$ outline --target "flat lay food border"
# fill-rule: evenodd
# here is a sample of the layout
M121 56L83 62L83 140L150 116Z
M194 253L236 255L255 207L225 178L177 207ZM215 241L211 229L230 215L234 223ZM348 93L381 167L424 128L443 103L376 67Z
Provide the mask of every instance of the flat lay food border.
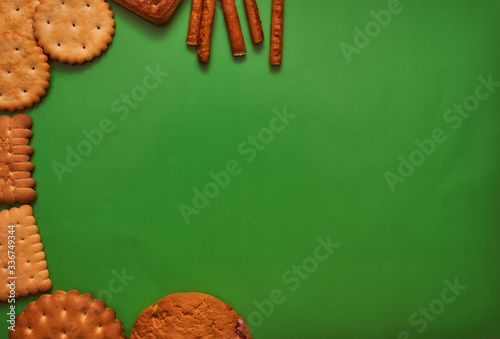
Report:
M498 112L500 105L499 34L500 4L496 1L400 1L395 13L382 17L397 1L375 1L287 2L283 64L278 70L269 66L270 1L258 1L266 40L261 46L252 46L244 13L239 13L248 55L235 59L232 55L220 6L216 10L210 63L199 65L195 49L185 45L190 2L183 0L166 26L157 27L111 1L117 31L108 51L89 64L70 66L51 61L50 88L41 102L25 112L33 118L32 158L38 198L33 205L53 284L52 291L76 289L104 299L122 321L127 336L139 311L170 292L193 291L207 292L229 303L246 319L255 338L388 338L500 338L498 315L500 311L498 225ZM112 127L87 155L77 153L78 145L109 120ZM221 172L232 173L228 185L219 185L217 194L196 200ZM159 71L156 86L138 100L126 100L142 90L145 77ZM17 313L40 295L17 299ZM181 212L183 204L197 210L187 218ZM54 170L54 162L70 168L63 173ZM0 312L5 315L8 309L2 302Z

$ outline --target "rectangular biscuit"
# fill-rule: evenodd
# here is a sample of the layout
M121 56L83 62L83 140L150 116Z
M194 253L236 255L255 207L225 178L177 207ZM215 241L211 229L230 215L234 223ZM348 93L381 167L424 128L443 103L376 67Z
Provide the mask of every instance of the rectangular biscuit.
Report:
M180 2L180 0L114 0L114 1L147 20L155 24L159 25L164 24L168 21Z
M24 114L19 114L12 117L5 115L0 116L0 201L8 204L12 204L16 202L27 203L34 201L36 197L36 193L33 188L35 184L35 180L31 178L31 172L35 167L30 161L30 156L33 152L33 148L29 144L32 133L31 129L32 123L32 119L28 116Z
M31 205L24 205L19 208L13 208L9 210L4 210L0 212L0 301L6 301L11 298L16 298L27 295L50 290L52 286L43 249L43 245L33 215L33 211Z

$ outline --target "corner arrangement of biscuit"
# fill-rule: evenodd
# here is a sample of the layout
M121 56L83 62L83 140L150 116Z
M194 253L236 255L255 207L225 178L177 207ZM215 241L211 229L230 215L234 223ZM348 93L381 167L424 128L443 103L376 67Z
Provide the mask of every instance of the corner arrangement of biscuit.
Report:
M107 50L115 32L115 22L109 4L103 0L6 0L0 2L0 111L16 113L39 103L49 87L50 73L49 59L68 64L80 64L91 61ZM0 115L0 202L6 204L21 203L20 207L0 211L0 302L10 302L17 298L52 290L52 285L42 242L30 203L36 199L35 180L30 176L35 166L29 161L34 150L30 145L32 120L27 114ZM130 338L219 338L252 339L246 323L229 305L210 295L192 292L169 294L141 312L134 323ZM8 338L108 338L128 338L123 332L123 326L112 309L108 308L103 300L97 300L89 293L82 294L76 290L66 291L57 290L50 294L44 294L36 301L30 303L16 318L16 329L9 331ZM205 63L209 62L216 0L192 0L186 43L196 47L199 61ZM181 0L114 0L157 26L165 24L171 17ZM220 0L227 27L231 49L234 56L246 55L246 49L235 0ZM272 0L270 65L280 65L282 61L284 0ZM258 44L265 40L256 0L243 0L253 43Z

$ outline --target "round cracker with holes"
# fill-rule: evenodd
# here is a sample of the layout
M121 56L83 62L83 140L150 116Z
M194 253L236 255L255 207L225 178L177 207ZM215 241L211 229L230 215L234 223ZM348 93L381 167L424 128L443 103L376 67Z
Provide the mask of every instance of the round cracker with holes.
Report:
M35 12L35 8L39 1L40 0L10 0L8 1L0 1L0 32L4 32L17 33L28 37L34 40L34 35L32 26L33 22L33 16Z
M41 0L35 11L33 26L38 43L50 57L64 63L74 64L89 61L98 56L107 49L112 40L115 22L113 18L113 12L109 9L110 5L103 0Z
M38 103L41 97L45 95L48 86L50 77L48 59L43 53L42 49L38 47L35 41L15 33L6 33L0 34L0 111L11 111L9 112L21 111L27 108L32 107L34 103Z
M106 307L106 303L102 300L97 300L89 293L81 294L75 290L67 292L58 290L52 294L44 294L37 300L28 304L25 310L17 315L15 322L15 331L9 331L9 339L50 338L48 339L65 338L92 339L121 339L126 338L121 321L117 320L114 310Z

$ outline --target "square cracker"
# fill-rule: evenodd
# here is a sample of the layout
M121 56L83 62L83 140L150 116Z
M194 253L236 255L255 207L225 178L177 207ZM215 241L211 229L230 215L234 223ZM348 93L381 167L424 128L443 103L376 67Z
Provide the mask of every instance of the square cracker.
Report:
M34 39L33 22L33 18L35 11L35 9L39 2L39 0L0 0L0 33L4 32L15 33L26 36L31 39Z
M18 277L15 280L15 298L50 290L52 286L41 240L33 215L32 207L28 205L24 205L19 208L14 208L0 212L0 301L5 301L9 299L10 288L8 284L13 280L8 277ZM8 251L15 252L15 263L13 272L11 265ZM9 248L9 235L14 242L14 247ZM9 225L15 225L13 234L9 232Z
M15 202L29 203L36 199L36 193L33 187L35 184L35 180L31 178L31 171L35 168L30 161L30 156L33 152L33 148L29 144L32 133L30 128L32 125L32 119L28 116L24 114L19 114L12 117L5 115L0 116L0 201L11 205Z

